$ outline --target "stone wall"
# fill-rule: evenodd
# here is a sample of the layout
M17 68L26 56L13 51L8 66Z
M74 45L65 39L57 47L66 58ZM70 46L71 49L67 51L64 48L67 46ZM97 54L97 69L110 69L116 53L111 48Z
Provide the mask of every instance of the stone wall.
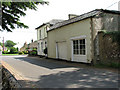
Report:
M120 50L119 46L117 42L113 42L113 39L111 35L105 35L104 33L100 32L99 34L98 32L99 40L99 45L98 43L99 47L99 59L103 62L110 63L115 62L119 62L120 60Z
M0 63L0 90L2 89L2 65Z
M102 13L96 16L92 19L93 20L93 23L92 24L93 24L93 32L92 32L92 35L93 35L93 55L94 55L94 60L93 61L94 61L94 63L96 63L96 60L99 60L100 58L99 58L99 55L103 59L104 56L104 60L106 57L111 57L109 56L110 55L110 53L113 53L111 52L112 50L111 51L110 50L107 50L106 52L104 52L105 55L103 55L103 58L101 54L103 51L99 51L99 48L102 48L102 50L106 50L107 48L110 48L110 49L113 48L115 44L115 42L113 46L108 47L110 43L111 44L110 42L113 42L109 40L110 38L108 38L108 37L106 38L106 37L104 37L104 41L102 40L103 38L101 35L100 36L98 35L99 33L98 32L100 32L100 31L107 31L107 32L111 32L111 31L119 31L120 30L120 15L117 14L112 14L112 13ZM103 49L103 47L106 47L106 46L103 46L103 44L107 45L107 48L105 48ZM106 55L105 53L109 53L109 54L107 54L107 56ZM111 59L111 58L107 58L107 59ZM107 40L109 41L107 42ZM100 40L99 37L100 37ZM101 45L98 45L101 44ZM99 46L101 46L99 47ZM110 47L112 47L110 48ZM107 51L109 51L107 52ZM112 56L113 57L113 55ZM101 40L102 40L102 41ZM114 49L115 50L115 49ZM114 57L115 57L115 56Z
M19 83L9 71L3 67L2 68L2 87L3 89L14 88L21 88L21 85Z

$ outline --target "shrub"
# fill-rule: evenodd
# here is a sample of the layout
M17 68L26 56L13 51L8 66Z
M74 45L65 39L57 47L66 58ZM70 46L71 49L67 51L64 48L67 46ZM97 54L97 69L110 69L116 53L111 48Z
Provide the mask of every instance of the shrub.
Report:
M47 48L44 49L44 54L47 54Z
M28 54L28 51L23 51L24 54Z
M10 54L16 54L17 53L17 49L15 47L11 47L10 50Z
M8 51L4 51L3 54L9 54L9 52Z
M38 53L34 51L33 50L32 55L36 55Z
M19 55L24 54L23 52L18 52Z
M37 52L36 51L32 51L28 54L31 55L36 56L37 54Z

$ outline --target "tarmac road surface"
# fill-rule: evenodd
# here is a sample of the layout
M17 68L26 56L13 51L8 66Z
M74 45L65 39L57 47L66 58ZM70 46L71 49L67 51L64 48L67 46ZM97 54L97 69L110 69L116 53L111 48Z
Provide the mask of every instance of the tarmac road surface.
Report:
M117 88L119 87L118 82L118 73L113 72L105 70L97 69L86 68L73 66L68 64L63 64L65 63L61 61L57 61L49 59L40 58L36 57L18 56L0 56L0 58L5 66L7 67L14 72L15 75L18 75L18 80L22 85L24 87L49 88Z

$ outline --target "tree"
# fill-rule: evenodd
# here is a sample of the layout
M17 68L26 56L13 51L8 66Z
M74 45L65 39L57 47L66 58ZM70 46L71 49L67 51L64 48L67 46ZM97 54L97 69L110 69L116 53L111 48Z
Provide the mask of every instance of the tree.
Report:
M38 0L41 2L2 2L2 29L5 30L10 31L11 33L12 29L15 29L17 25L18 28L23 28L21 27L26 28L28 28L28 26L21 22L20 21L20 16L25 16L26 15L25 12L27 9L36 10L37 10L37 5L42 4L43 5L44 4L48 4L48 2L42 0Z
M12 47L17 44L13 42L14 41L8 40L5 42L5 47L11 48Z
M11 47L10 50L10 54L14 54L18 52L16 48L15 47Z
M0 42L0 46L3 46L3 43Z

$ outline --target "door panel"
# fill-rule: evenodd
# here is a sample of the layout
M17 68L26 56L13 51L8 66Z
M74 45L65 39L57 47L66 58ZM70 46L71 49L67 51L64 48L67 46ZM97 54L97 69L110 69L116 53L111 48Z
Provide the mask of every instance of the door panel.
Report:
M58 53L58 57L59 59L63 59L67 60L67 47L66 42L61 42L57 43L58 45L58 51L57 49Z

